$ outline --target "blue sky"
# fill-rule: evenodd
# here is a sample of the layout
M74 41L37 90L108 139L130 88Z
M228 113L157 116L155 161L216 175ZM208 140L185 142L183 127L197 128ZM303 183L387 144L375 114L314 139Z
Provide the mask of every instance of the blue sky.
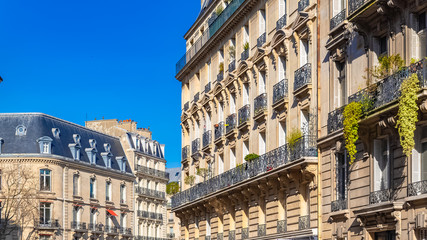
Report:
M180 84L175 78L175 65L185 52L185 43L183 36L197 17L200 9L200 0L172 1L114 0L75 0L71 1L57 0L0 0L0 75L5 80L0 85L0 112L41 112L83 125L85 120L105 118L132 119L138 122L139 127L150 127L153 132L153 138L166 145L167 167L180 167L181 132L180 125Z

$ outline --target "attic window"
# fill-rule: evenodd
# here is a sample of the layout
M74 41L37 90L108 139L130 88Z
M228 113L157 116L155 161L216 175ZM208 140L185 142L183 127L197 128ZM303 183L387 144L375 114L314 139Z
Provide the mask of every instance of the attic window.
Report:
M92 139L89 140L90 148L86 148L85 151L87 154L88 158L90 162L90 164L96 164L96 155L97 151L96 146L96 140Z
M69 144L68 147L69 147L72 154L74 160L80 160L80 151L81 147L80 142L80 135L76 134L73 134L73 137L74 143Z
M0 155L2 152L2 146L4 142L4 141L1 137L0 140ZM0 183L1 184L1 181ZM0 187L1 189L1 186Z
M111 145L109 143L105 143L104 146L105 152L102 152L101 155L104 161L104 163L107 168L111 168L111 161L113 154L111 152Z
M60 130L57 128L52 128L52 133L54 138L60 138Z
M38 144L39 142L40 153L45 154L51 154L51 144L53 140L49 137L45 136L38 139L37 140Z
M122 172L126 172L126 158L121 156L117 156L119 157L116 157L116 159L118 163L119 167Z
M22 125L20 125L16 127L16 133L14 133L18 136L25 136L27 131L26 127Z

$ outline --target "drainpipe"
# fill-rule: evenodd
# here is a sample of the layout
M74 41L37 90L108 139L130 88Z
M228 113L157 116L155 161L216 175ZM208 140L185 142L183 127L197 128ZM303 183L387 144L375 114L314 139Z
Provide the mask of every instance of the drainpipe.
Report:
M321 62L320 57L320 16L319 8L320 0L317 0L316 13L317 11L317 43L316 41L317 47L317 102L317 115L318 135L319 137L319 135L321 127L320 120L321 119L320 115L321 109L319 104L320 102L320 79L321 81L320 76L321 70L320 66ZM322 235L321 237L322 230L321 223L322 225L322 220L321 207L322 203L321 198L321 188L322 190L321 181L321 157L320 152L318 147L318 151L317 182L317 193L318 191L317 200L317 211L318 217L317 215L318 223L318 240L322 240Z

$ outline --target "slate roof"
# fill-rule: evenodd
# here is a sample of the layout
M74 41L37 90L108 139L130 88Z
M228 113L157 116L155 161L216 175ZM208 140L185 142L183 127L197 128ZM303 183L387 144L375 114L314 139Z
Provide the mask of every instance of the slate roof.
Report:
M96 142L97 153L96 154L96 166L106 167L100 153L105 152L104 144L108 142L111 146L110 152L113 154L111 166L112 169L120 171L119 165L115 158L126 156L119 139L81 126L55 117L40 113L4 113L0 115L0 137L3 141L1 148L1 152L0 156L6 154L40 154L40 148L37 139L46 136L52 139L51 153L53 157L58 156L64 157L73 160L71 151L68 145L74 142L73 135L76 134L80 135L80 139L81 149L79 162L90 163L89 159L85 151L86 148L90 148L89 140L93 138ZM18 126L25 126L27 135L19 136L15 133ZM59 137L55 137L53 133L54 128L58 128L60 132ZM127 163L126 172L132 174L132 172L128 162Z
M169 173L169 182L167 183L174 182L180 182L181 178L181 168L179 167L175 168L168 168L167 167L166 172Z

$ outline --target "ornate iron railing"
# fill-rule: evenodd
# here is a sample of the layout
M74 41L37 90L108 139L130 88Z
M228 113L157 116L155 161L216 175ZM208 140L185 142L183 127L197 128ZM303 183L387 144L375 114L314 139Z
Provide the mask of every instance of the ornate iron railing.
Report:
M266 32L264 32L257 40L257 47L260 48L265 44L266 40Z
M167 236L167 238L171 239L175 238L175 233L168 233Z
M188 145L182 148L182 160L187 159L190 155L190 146Z
M71 229L78 230L87 230L86 224L87 223L83 222L72 221L71 224Z
M221 122L215 125L215 140L216 140L224 136L225 132L225 126L224 122Z
M219 16L215 16L214 20L209 20L209 26L201 37L199 37L193 45L176 64L176 74L178 74L185 66L202 48L206 43L218 30L233 14L241 5L245 0L233 0L222 12Z
M91 223L88 225L88 229L91 231L96 232L103 232L103 227L105 227L101 224L99 223L97 224Z
M197 153L199 150L200 152L200 138L198 138L192 141L192 153L193 155Z
M243 163L240 168L234 168L198 184L184 191L178 193L172 196L172 208L178 207L187 203L203 198L207 195L221 190L257 176L287 164L293 161L306 157L317 157L317 140L315 136L304 136L298 140L292 145L287 144L280 147L260 156L259 158L252 161Z
M228 70L230 73L234 71L236 68L236 62L237 61L233 60L229 63L228 68Z
M168 179L170 174L164 171L159 170L147 167L146 166L136 165L137 174L138 173L140 173L152 176L156 176L156 177Z
M241 237L241 239L248 239L249 237L249 228L242 228Z
M372 2L376 0L350 0L348 1L349 5L349 15L353 14L356 10L360 9L362 6L369 2Z
M189 102L186 102L184 105L184 111L187 111L189 108Z
M117 234L118 232L118 227L109 225L105 225L105 231L108 233Z
M222 70L217 76L217 82L221 82L223 80L224 76L224 74Z
M426 194L427 192L427 180L425 180L423 181L415 182L408 185L408 196L414 196L422 194Z
M384 189L386 190L382 190L371 192L369 196L369 200L370 204L376 204L384 202L387 202L392 200L392 189Z
M230 115L226 118L226 134L230 132L231 131L236 128L237 120L237 114L234 113Z
M279 101L287 97L288 97L288 83L287 79L284 79L274 85L273 88L273 104L277 103Z
M217 233L217 240L223 240L223 233Z
M53 220L53 219L46 220L44 219L40 219L40 220L36 227L37 228L47 229L58 228L60 227L59 222L57 219Z
M161 220L163 219L163 215L159 213L151 212L142 210L138 210L137 212L137 216L140 218L145 218L157 220Z
M287 230L287 221L285 220L278 220L277 223L277 233L285 233Z
M157 198L164 199L165 199L165 192L163 192L155 190L142 187L136 186L135 189L135 193L140 195L144 195Z
M334 29L336 27L346 19L346 9L343 9L342 11L330 19L330 30Z
M307 216L300 216L298 222L298 229L301 230L307 229L310 228L310 220L309 215L305 215Z
M334 132L343 128L343 120L344 120L343 116L344 106L342 107L337 109L329 113L328 114L327 130L328 134Z
M229 231L228 240L236 240L236 234L235 230L231 230Z
M258 236L265 236L266 234L266 224L259 224L257 230Z
M119 230L120 234L125 235L132 235L132 233L131 228L120 227Z
M211 82L210 82L206 84L204 90L205 88L204 92L207 93L211 90Z
M195 103L199 101L200 95L201 94L197 93L194 95L194 99L193 99Z
M422 88L426 87L427 73L427 60L424 59L420 61L402 69L399 71L387 77L371 86L360 91L348 97L348 102L363 102L368 103L364 105L369 105L367 112L381 107L398 99L401 95L400 87L403 81L413 74L417 74Z
M248 121L249 121L250 115L250 105L248 104L238 110L238 116L239 122L238 124L239 126Z
M267 95L266 93L262 93L254 99L254 115L256 116L261 113L267 109Z
M248 59L249 57L249 49L245 49L241 54L241 60L244 61Z
M332 201L331 204L331 211L334 212L347 209L347 199L339 199L341 200Z
M210 236L205 236L205 240L211 240L211 236L209 235Z
M213 131L209 130L203 133L203 147L205 147L209 145L210 143L211 145L212 139L212 132Z
M298 3L298 10L299 12L304 11L305 8L309 6L309 0L300 0Z
M286 26L287 22L287 16L286 14L284 15L280 18L279 19L276 23L276 31L280 30L281 29L285 26Z
M295 71L294 82L294 91L295 91L308 84L311 83L311 65L312 64L308 63L303 66Z

